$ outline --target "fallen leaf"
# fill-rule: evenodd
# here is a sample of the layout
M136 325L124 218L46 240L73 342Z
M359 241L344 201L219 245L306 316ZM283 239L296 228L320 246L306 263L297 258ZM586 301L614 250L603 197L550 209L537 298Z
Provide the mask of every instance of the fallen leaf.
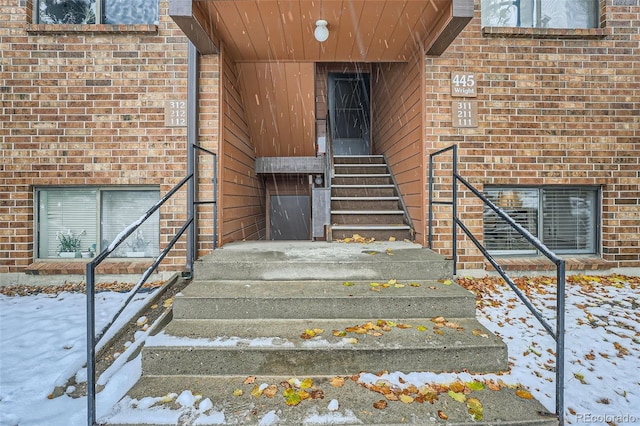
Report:
M332 334L336 337L345 337L347 334L347 332L342 330L333 330Z
M163 307L167 308L171 306L173 302L173 298L168 298L170 299L166 299L163 304Z
M272 398L276 395L278 391L278 387L275 385L269 385L265 390L264 388L263 395L264 395L269 398Z
M345 382L344 378L340 377L334 377L330 379L330 382L331 386L336 387L340 387L344 386Z
M456 393L462 393L465 389L465 385L461 382L457 381L450 384L449 389L450 387L450 390Z
M343 285L346 287L350 286L354 286L356 284L352 282L345 281Z
M533 395L528 391L523 389L517 389L515 393L516 393L517 396L523 399L533 399Z
M409 404L413 402L414 402L414 398L412 396L408 395L402 394L399 398L402 403Z
M256 384L253 388L251 392L251 395L257 398L261 396L263 391L263 390L260 385L258 385Z
M250 384L254 384L256 380L256 376L249 376L244 380L243 384L247 385Z
M286 405L291 406L297 406L301 401L300 395L298 393L294 392L293 393L285 397L285 401Z
M427 331L427 327L420 325L416 327L417 330L421 332L423 332Z
M438 410L437 415L438 413L439 418L443 420L448 420L448 416L441 410Z
M243 393L244 393L242 389L235 389L233 392L233 396L234 396L238 397L243 395Z
M479 391L484 389L484 385L482 382L476 381L472 381L474 382L467 382L466 385L469 389L475 391Z
M575 378L581 382L583 384L588 384L585 380L585 378L583 374L578 373L574 373L574 378Z
M322 390L320 389L315 389L310 392L309 393L311 399L324 399L324 394Z
M449 390L448 395L453 399L459 402L464 402L466 401L466 397L463 393L457 392L455 392L451 390Z
M468 412L472 417L475 421L483 421L483 407L481 403L478 399L474 398L469 398L467 401Z
M379 401L373 403L373 406L375 409L382 410L386 408L388 404L387 401L383 400L379 400Z
M478 329L473 329L472 332L473 335L476 336L485 338L489 338L488 334L484 333L482 330Z
M308 389L312 387L313 385L313 380L310 378L305 378L300 384L300 388L303 389Z
M444 317L440 316L439 317L435 317L431 319L432 322L437 323L445 323L446 321L446 319Z

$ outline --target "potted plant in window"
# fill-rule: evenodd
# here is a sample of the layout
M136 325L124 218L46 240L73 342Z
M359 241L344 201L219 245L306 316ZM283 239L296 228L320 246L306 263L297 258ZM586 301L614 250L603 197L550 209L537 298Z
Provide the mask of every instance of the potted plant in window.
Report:
M141 230L139 230L128 238L129 240L126 245L130 250L126 252L127 257L144 257L146 248L150 244L144 238L144 236Z
M84 230L79 234L77 235L69 229L67 233L58 232L56 235L58 240L58 257L69 258L81 257L80 251L81 241L81 236L86 235L86 231Z

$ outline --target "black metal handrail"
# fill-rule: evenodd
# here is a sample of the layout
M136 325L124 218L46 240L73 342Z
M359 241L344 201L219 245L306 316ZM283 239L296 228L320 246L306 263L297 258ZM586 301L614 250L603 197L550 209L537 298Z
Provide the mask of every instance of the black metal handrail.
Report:
M565 302L565 261L554 253L536 237L523 227L474 187L457 172L457 146L453 145L430 154L429 159L429 187L428 240L429 248L433 248L433 205L448 205L452 207L452 247L453 275L457 272L457 230L459 226L483 255L491 264L529 310L556 342L556 350L555 411L560 425L564 425L564 374ZM457 216L457 191L458 182L462 184L510 226L537 249L541 253L556 265L557 286L556 293L556 319L555 330L535 307L507 274L497 261ZM452 166L451 183L452 201L437 201L433 200L434 186L434 158L449 152L452 156Z
M96 335L95 326L95 282L96 268L147 220L178 192L183 186L194 179L194 173L190 173L184 178L139 218L123 230L108 247L104 248L99 254L86 265L87 329L87 412L88 426L96 425L96 347L123 312L136 294L168 254L177 242L195 221L195 206L202 204L214 204L214 249L217 241L217 184L217 154L196 145L192 145L191 149L202 151L213 156L213 201L195 201L195 194L190 194L189 198L194 208L187 208L188 216L185 222L163 250L143 274L141 278L129 292L127 296L109 322ZM193 269L193 255L188 255L186 269L190 273ZM196 253L196 247L191 247L186 250L190 253ZM195 245L195 240L191 239L191 244ZM195 185L190 189L195 192Z

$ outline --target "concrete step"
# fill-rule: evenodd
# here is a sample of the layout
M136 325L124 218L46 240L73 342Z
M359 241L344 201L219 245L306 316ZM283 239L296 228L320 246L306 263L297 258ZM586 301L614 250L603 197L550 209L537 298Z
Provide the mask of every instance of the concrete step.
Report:
M341 280L346 281L369 280L388 280L392 278L400 280L415 280L438 279L450 276L452 271L451 261L417 244L400 241L392 242L376 242L367 244L294 241L246 241L248 242L229 243L194 262L194 275L200 280L283 280L287 281L306 280Z
M432 403L417 403L406 404L399 401L388 401L385 409L377 409L372 405L385 397L368 389L358 382L347 378L342 387L331 386L332 377L320 376L311 377L313 386L310 391L322 391L322 398L309 398L294 406L287 406L283 394L285 387L280 383L286 383L293 376L258 376L254 383L243 384L247 375L222 377L167 376L143 377L129 392L127 396L106 420L109 426L157 426L151 423L134 422L131 412L138 401L149 396L160 398L173 393L180 395L185 389L202 396L202 401L208 399L213 402L214 407L203 414L195 409L181 408L176 402L158 403L145 411L152 415L160 410L172 410L176 419L182 414L194 424L206 424L206 415L224 419L224 424L243 425L276 424L268 421L277 413L277 424L281 426L318 424L367 425L424 425L447 424L454 425L553 426L558 424L558 420L536 401L519 398L512 389L474 391L468 396L479 399L483 407L483 421L471 420L466 403L458 403L443 393ZM277 385L277 394L271 398L264 395L257 398L250 393L257 384ZM439 411L449 416L447 423L438 418ZM335 399L339 407L329 409L329 403ZM234 396L233 392L238 389L242 390L242 396ZM144 419L145 410L139 409L140 418Z
M331 210L331 224L346 224L353 225L357 224L376 225L387 225L392 224L401 225L405 224L404 219L404 212L401 210Z
M301 314L307 318L363 318L371 315L372 309L387 316L410 318L443 316L448 317L475 318L475 296L458 285L447 285L441 282L416 280L400 281L393 285L387 284L393 277L381 281L382 286L372 286L372 281L345 281L194 281L173 300L173 318L181 319L289 319Z
M360 174L389 174L388 169L386 164L334 164L335 175L337 176L341 175Z
M428 371L432 372L465 371L477 373L499 372L507 369L507 349L505 344L481 325L475 318L447 318L451 327L439 327L428 318L389 318L381 317L354 319L271 319L267 321L255 320L173 320L160 334L148 338L142 353L142 370L148 375L347 375L363 372L394 371ZM358 333L350 331L352 327L364 330L365 323L374 328L376 335ZM378 320L399 324L411 328L389 327L382 331ZM305 330L324 330L316 336L307 340L301 336ZM334 330L347 334L335 337ZM297 316L305 316L303 311Z
M334 210L397 210L399 207L399 197L331 197L331 208Z
M394 184L389 174L384 174L377 175L373 174L352 174L350 175L335 175L332 179L332 185L383 185Z
M390 184L384 185L339 185L333 184L331 190L332 196L339 197L388 197L397 196L394 185Z
M381 242L388 241L391 236L397 241L411 241L413 238L413 233L410 226L403 224L388 224L384 225L362 224L342 224L340 225L333 225L331 228L332 238L334 241L343 240L357 234L367 239L373 239Z
M384 156L380 155L365 155L361 156L333 156L334 165L339 164L386 164Z

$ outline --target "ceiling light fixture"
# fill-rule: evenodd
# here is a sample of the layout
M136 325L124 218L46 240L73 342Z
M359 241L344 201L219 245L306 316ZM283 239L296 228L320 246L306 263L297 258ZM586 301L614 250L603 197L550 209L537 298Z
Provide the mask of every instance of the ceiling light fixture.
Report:
M317 41L322 42L326 41L328 39L329 35L329 31L327 27L328 24L326 20L317 20L316 23L316 27L314 31L314 36Z

